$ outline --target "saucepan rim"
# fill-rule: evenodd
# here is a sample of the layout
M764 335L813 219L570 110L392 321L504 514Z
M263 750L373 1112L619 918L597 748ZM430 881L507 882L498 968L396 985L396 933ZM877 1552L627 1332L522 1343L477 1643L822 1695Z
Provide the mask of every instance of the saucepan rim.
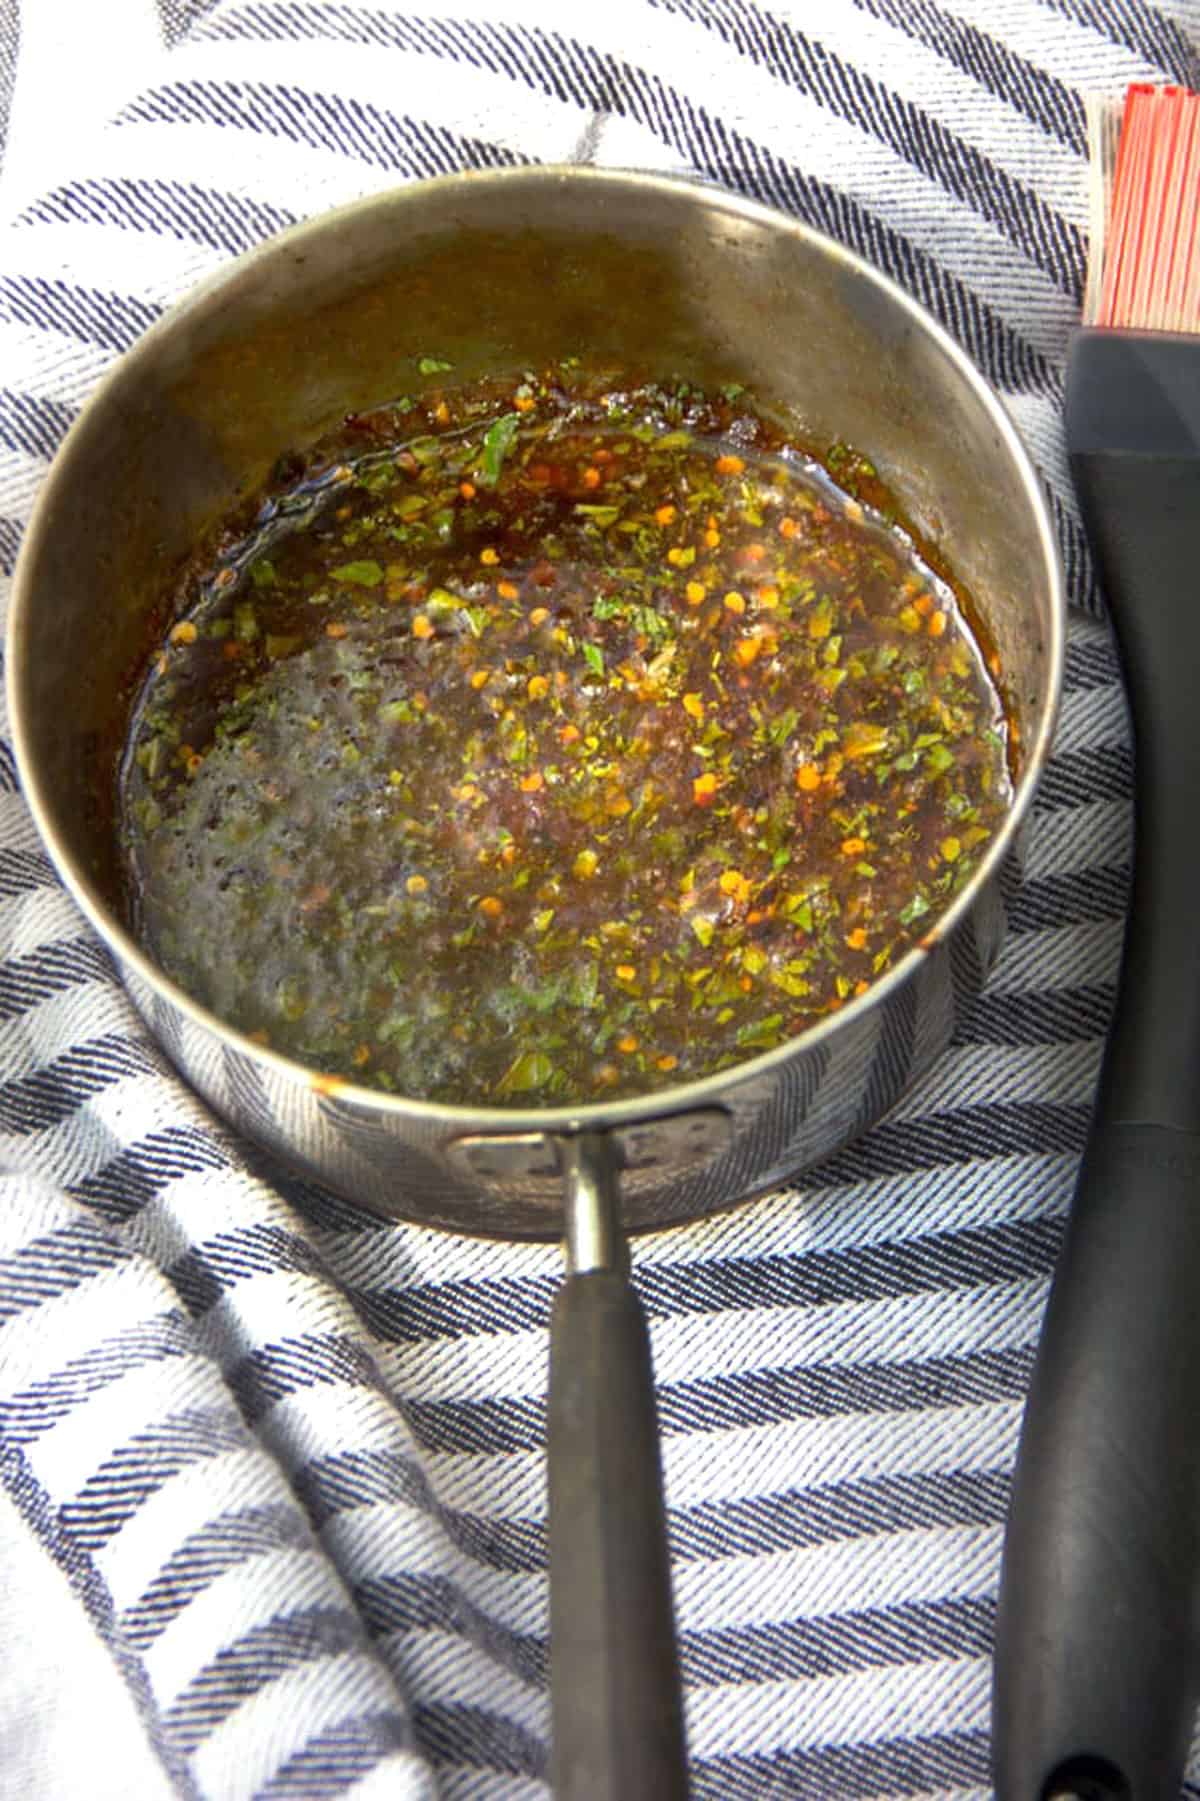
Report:
M733 1085L766 1077L790 1060L823 1045L911 980L920 962L953 933L1007 859L1029 809L1052 742L1061 698L1066 612L1058 547L1041 482L1013 422L993 388L964 351L930 313L892 279L835 240L778 210L705 181L679 175L577 165L538 165L500 170L468 171L418 180L339 206L277 234L196 284L164 313L99 382L68 432L40 489L15 567L6 636L6 684L10 729L21 786L39 834L67 891L116 958L192 1023L234 1047L240 1056L295 1084L383 1116L441 1124L451 1134L479 1131L556 1134L611 1128L720 1104ZM219 292L266 262L302 254L308 244L355 218L403 210L406 196L440 190L448 206L464 189L539 187L571 183L598 196L606 189L682 196L756 227L794 236L874 289L942 353L985 413L1019 482L1038 535L1049 601L1036 730L1024 744L1012 805L972 876L927 934L855 999L783 1044L698 1079L615 1100L540 1108L458 1104L421 1100L322 1073L249 1038L201 1005L159 968L74 858L54 828L26 711L24 642L36 596L36 574L45 542L56 531L56 513L71 491L73 451L96 414L110 408L159 348Z

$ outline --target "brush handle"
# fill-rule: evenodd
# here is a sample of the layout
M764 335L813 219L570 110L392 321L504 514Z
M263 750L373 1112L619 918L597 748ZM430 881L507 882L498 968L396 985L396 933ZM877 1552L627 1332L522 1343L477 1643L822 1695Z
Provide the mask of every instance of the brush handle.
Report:
M1093 1133L1080 1177L1031 1386L1009 1515L996 1646L993 1756L999 1801L1042 1801L1059 1794L1109 1801L1177 1801L1197 1697L1195 1584L1200 1516L1200 1304L1200 1139L1151 1126L1099 1126Z
M1061 1794L1111 1801L1176 1801L1200 1691L1200 805L1200 343L1190 339L1082 332L1071 347L1066 414L1072 471L1118 633L1133 719L1138 769L1134 880L1119 990L1092 1128L1052 1289L1026 1410L1006 1537L996 1641L993 1752L999 1801L1044 1801Z

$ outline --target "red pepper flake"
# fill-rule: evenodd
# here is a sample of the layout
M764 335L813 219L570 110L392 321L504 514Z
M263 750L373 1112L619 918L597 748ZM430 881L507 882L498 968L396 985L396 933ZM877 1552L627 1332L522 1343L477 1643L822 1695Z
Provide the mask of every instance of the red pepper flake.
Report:
M741 871L733 868L726 868L719 878L719 889L732 900L735 905L744 905L748 899L751 891L751 884Z
M405 716L461 725L470 750L435 767L446 831L459 827L460 875L449 891L428 863L408 863L394 884L411 914L436 910L442 942L472 921L495 955L544 953L552 977L590 920L590 966L622 1009L602 1064L590 1045L562 1051L563 1077L586 1099L630 1091L640 1068L654 1087L706 1070L708 1050L736 1055L737 1030L777 981L796 999L778 1023L795 1032L865 991L873 951L892 938L893 871L887 867L889 819L920 818L913 880L927 857L947 887L977 841L929 799L860 791L858 773L886 743L888 707L905 708L899 676L923 647L929 679L956 700L955 672L935 637L955 643L961 622L946 589L899 554L890 568L860 563L845 502L815 512L805 486L759 473L758 449L734 456L731 437L704 456L710 485L696 489L692 449L680 458L675 486L657 453L632 441L613 454L596 425L576 423L537 449L528 425L558 412L557 382L506 388L536 462L511 457L493 494L449 434L429 439L431 467L392 447L396 479L353 535L352 553L383 564L385 581L353 608L306 610L304 640L351 637L369 660L369 631L412 625ZM790 892L765 796L739 753L739 737L771 745L791 796L784 843L811 830L815 805L830 802L825 851L837 863L828 913ZM388 561L392 503L403 521L418 495L479 521L478 535L412 580L411 563ZM541 1086L559 1094L558 1060L529 1049L539 1025L531 1006L510 1055L504 1042L482 1090L507 1099ZM403 1046L371 1042L346 1008L330 1054L348 1079L405 1086ZM834 702L841 652L823 642L846 630L856 648L854 619L885 641L902 631L906 661L889 675L864 656L865 674ZM372 926L347 919L337 883L314 855L279 881L290 905L324 919L338 897L338 936ZM378 786L398 818L420 809L412 767L389 771L386 755L378 779L358 770L373 815ZM619 706L593 712L577 634L595 606L603 676ZM801 641L824 700L794 692L773 659ZM630 499L629 532L587 564L617 507L585 506L612 477L608 499ZM545 494L563 506L562 538L521 550ZM713 968L689 970L714 1016L697 1022L672 937ZM266 806L274 769L250 743L241 779ZM463 595L462 629L449 632L429 591L444 581ZM159 645L174 669L186 661L173 647L207 635L188 618L175 636L167 616ZM648 890L644 840L670 824L672 845ZM712 861L712 822L671 820L690 787L694 807L715 813L722 853ZM181 774L196 754L177 747L168 773L183 793L202 798L211 763L185 791ZM240 657L257 673L260 652L231 633L204 654ZM794 536L829 574L809 596ZM473 398L424 401L468 426ZM473 1047L479 1024L462 1008L448 1031ZM221 597L206 583L203 599L227 603L237 577L226 552ZM330 723L301 712L296 732L316 731L318 755ZM556 857L522 839L543 820ZM361 474L346 470L346 486L364 499ZM975 760L963 754L963 792L974 778ZM644 939L615 922L644 917ZM370 687L360 700L366 722L377 703ZM246 672L228 670L223 683L232 691ZM673 847L676 833L710 848ZM362 514L331 496L342 517ZM406 734L387 726L385 747ZM687 1058L668 1048L688 1038Z
M313 1092L324 1096L331 1097L337 1095L349 1085L344 1077L317 1071L309 1077L309 1082Z

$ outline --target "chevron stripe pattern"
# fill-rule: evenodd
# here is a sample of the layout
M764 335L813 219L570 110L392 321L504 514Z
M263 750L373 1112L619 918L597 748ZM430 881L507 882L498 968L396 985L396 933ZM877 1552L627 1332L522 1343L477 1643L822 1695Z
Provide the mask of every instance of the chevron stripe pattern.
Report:
M9 218L0 255L0 567L9 575L40 483L64 433L103 373L188 286L289 224L390 185L465 167L576 160L698 174L803 218L878 264L930 308L1002 393L1049 493L1074 607L1062 718L997 971L928 1080L861 1140L784 1191L635 1246L634 1270L653 1325L694 1793L700 1800L987 1795L990 1642L1008 1480L1038 1321L1084 1134L1114 989L1128 881L1132 759L1120 680L1068 481L1059 418L1066 338L1078 316L1087 244L1083 93L1196 76L1198 0L657 0L465 0L459 8L378 0L157 0L161 41L66 173ZM547 1325L560 1262L552 1247L487 1245L378 1221L277 1168L206 1113L152 1044L44 856L0 745L0 1477L110 1652L170 1789L185 1797L431 1797L524 1801L548 1795L544 1449Z

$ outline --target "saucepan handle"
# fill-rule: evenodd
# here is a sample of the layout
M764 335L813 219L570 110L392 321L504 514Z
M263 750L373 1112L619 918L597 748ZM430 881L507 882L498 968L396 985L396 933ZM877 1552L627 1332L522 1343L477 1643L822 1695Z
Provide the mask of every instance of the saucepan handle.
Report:
M560 1140L566 1183L568 1275L555 1303L552 1326L548 1431L553 1786L557 1801L670 1801L686 1795L686 1750L650 1345L644 1311L627 1273L616 1217L616 1167L611 1141L602 1133Z

